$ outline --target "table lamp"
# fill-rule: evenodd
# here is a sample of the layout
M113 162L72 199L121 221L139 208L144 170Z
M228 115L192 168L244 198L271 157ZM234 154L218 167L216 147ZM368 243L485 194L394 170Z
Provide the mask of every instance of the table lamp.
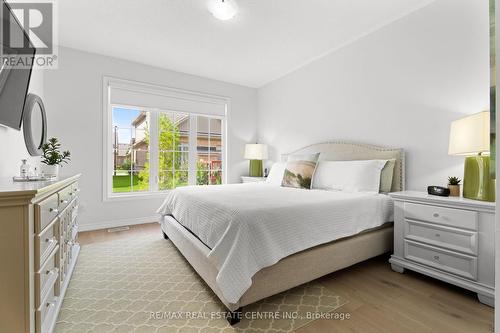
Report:
M489 111L483 111L457 120L452 122L450 131L449 150L449 155L465 155L463 186L463 197L475 200L488 201L495 201L495 182L490 175L490 158L489 154L490 148L490 118Z
M267 145L263 144L246 144L245 149L244 158L250 160L249 169L249 177L263 177L263 164L262 160L268 159L268 152Z

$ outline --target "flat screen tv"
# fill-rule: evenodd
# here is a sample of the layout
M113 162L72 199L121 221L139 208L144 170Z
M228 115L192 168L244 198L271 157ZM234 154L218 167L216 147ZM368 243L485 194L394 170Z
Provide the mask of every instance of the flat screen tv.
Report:
M0 124L19 130L21 129L24 105L28 91L35 51L30 41L28 36L14 15L10 7L4 0L1 0L0 19L0 89Z

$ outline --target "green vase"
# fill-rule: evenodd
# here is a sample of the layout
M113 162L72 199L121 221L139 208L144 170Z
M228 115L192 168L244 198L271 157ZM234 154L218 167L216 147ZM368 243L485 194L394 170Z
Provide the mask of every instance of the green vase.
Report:
M463 197L469 199L494 202L495 200L495 180L490 177L490 156L476 155L465 158L463 188Z
M250 160L249 169L249 176L252 177L263 177L263 165L262 160Z

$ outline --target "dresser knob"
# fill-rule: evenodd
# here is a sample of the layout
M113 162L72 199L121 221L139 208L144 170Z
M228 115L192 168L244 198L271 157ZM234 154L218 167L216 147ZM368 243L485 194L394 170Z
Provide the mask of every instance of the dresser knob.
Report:
M68 202L68 200L61 200L60 202L64 204L67 204Z
M439 260L439 256L434 256L435 261L436 260Z
M48 243L53 243L57 241L56 237L54 236L50 238L45 239L47 240L44 240Z
M438 213L434 213L433 216L434 217L436 218L440 216L439 215Z
M50 208L49 211L54 213L58 213L60 211L56 208Z

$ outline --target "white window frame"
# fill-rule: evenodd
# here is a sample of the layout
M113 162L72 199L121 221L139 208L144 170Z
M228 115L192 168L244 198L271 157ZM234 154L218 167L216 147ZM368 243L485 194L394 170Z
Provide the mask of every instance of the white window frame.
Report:
M187 113L191 116L204 116L222 119L222 153L222 183L225 184L227 177L228 143L227 139L228 117L230 106L230 98L226 97L173 88L134 81L103 76L102 98L103 108L103 128L102 132L103 138L103 151L102 155L103 165L103 184L102 189L103 201L128 200L142 198L161 197L170 190L157 190L158 170L150 169L150 190L142 192L132 192L116 193L112 191L113 173L113 149L112 116L114 107L131 108L135 110L151 112L157 120L159 112L174 112ZM111 103L110 92L112 87L123 87L135 93L152 93L183 101L216 104L223 106L225 111L224 115L211 115L173 108L159 108L145 107L138 105L127 105ZM196 125L195 117L190 117L189 153L197 154ZM190 158L189 171L189 181L191 185L196 182L196 159ZM159 146L153 142L150 145L150 161L158 157L158 152L152 148ZM149 129L150 133L157 132L157 122L153 121Z

